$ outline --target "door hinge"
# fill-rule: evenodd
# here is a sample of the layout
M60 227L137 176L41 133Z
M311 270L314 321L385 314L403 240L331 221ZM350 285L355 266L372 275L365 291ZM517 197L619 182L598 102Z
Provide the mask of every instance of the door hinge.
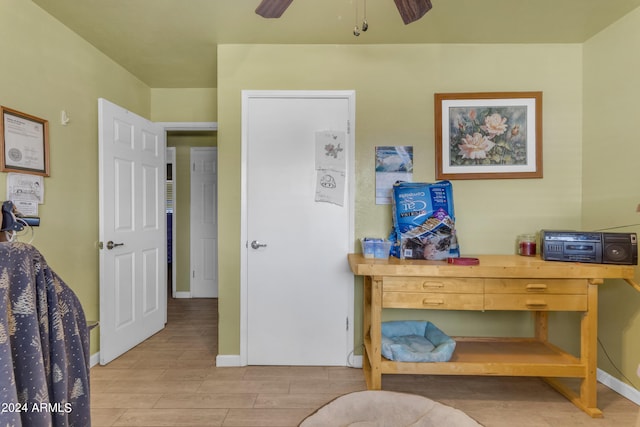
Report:
M346 321L346 330L349 331L349 319L347 316Z
M347 134L350 134L351 133L350 120L347 120Z
M193 270L192 273L192 278L195 278L195 270Z

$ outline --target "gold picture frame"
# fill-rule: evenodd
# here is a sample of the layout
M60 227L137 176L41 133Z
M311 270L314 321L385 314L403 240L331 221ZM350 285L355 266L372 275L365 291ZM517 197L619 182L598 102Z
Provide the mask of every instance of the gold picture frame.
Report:
M14 172L46 176L50 175L49 158L49 136L48 121L35 116L2 106L0 106L0 172Z
M434 94L435 108L435 136L436 180L494 179L525 178L542 178L542 92L485 92L483 93L438 93Z

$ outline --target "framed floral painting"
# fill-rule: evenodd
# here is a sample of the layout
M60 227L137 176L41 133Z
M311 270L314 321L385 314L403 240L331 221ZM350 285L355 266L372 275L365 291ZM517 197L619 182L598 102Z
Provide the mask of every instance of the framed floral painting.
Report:
M542 92L497 92L493 93L435 93L435 125L436 179L443 180L525 178L542 178Z

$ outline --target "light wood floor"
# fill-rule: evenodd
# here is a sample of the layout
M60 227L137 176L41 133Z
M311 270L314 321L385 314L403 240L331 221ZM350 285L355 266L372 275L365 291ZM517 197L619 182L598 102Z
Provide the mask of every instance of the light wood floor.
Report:
M284 427L297 426L302 419L333 398L346 393L366 389L361 370L344 367L265 367L217 368L214 363L217 352L217 300L213 299L170 300L167 328L106 366L97 366L91 369L92 426L230 426L241 427L264 426ZM638 415L638 406L602 385L598 388L598 405L604 412L603 419L592 419L538 378L467 377L384 375L383 389L419 394L460 409L487 427L518 426L557 427L584 426L617 427L634 426Z

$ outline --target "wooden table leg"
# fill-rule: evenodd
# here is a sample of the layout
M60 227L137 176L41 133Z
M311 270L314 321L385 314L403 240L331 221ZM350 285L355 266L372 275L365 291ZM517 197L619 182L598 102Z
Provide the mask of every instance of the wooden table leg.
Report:
M534 317L535 329L535 336L537 340L544 342L548 342L548 312L538 311L533 313Z
M365 317L365 328L364 335L368 333L369 339L365 340L365 355L367 360L364 363L368 389L373 390L380 390L382 386L381 357L381 326L382 304L382 279L378 277L371 277L369 286L365 286L370 292L366 295L367 291L365 290L366 299L369 303L365 310L368 309L368 313ZM366 345L367 341L369 346Z
M588 309L584 314L581 321L581 360L586 364L586 375L581 384L580 389L580 399L585 407L585 411L593 417L602 417L602 411L597 408L597 344L598 312L598 285L604 281L601 280L597 281L590 281L588 288Z
M602 280L590 280L588 287L588 306L581 319L581 353L580 358L585 367L585 376L581 379L579 392L577 393L556 378L545 378L543 379L567 398L575 405L594 418L599 418L603 417L603 413L597 406L597 329L598 307L598 289L597 285L602 283Z
M372 375L369 348L370 350L371 333L371 276L364 276L363 293L363 339L364 343L363 354L363 371L368 390L371 389Z

